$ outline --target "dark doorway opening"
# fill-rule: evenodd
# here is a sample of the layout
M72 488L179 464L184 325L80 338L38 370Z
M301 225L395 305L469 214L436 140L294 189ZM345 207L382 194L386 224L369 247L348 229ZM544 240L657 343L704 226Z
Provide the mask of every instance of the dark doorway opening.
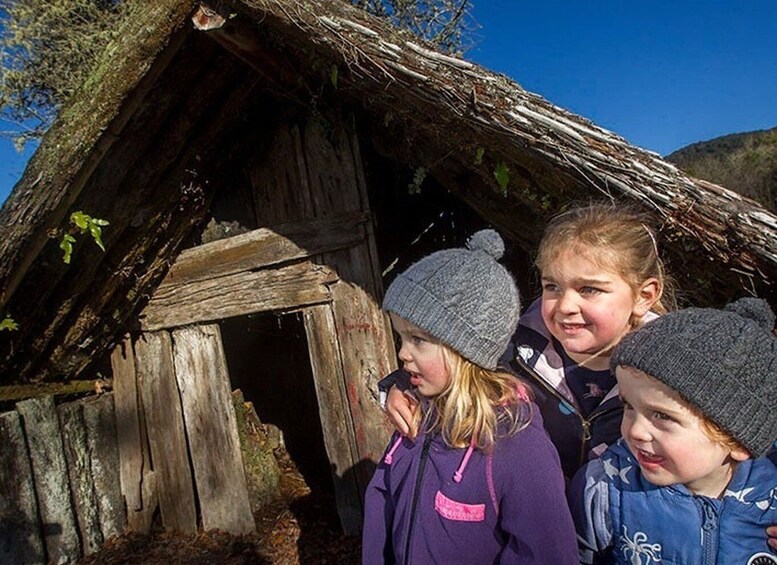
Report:
M242 390L245 400L252 402L259 418L263 423L276 425L282 431L287 451L311 489L334 492L329 463L325 448L313 376L309 359L307 340L301 313L278 314L274 313L260 313L220 321L223 344L232 386Z

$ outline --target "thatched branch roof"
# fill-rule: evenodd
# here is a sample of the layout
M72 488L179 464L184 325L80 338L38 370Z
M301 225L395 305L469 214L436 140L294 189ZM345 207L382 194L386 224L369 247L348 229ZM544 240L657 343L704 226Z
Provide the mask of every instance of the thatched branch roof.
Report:
M0 302L25 328L2 353L0 378L33 379L77 374L126 327L163 275L206 204L185 191L186 162L194 162L206 150L217 151L232 115L254 82L310 108L337 100L367 123L375 145L407 167L422 167L520 245L532 249L548 216L574 201L608 198L639 203L655 216L678 278L699 296L727 287L729 296L748 289L771 298L777 274L777 218L757 204L719 186L689 177L656 154L633 146L624 139L529 92L510 79L462 59L444 55L341 0L236 0L220 3L225 25L206 31L193 30L191 17L198 7L192 0L161 0L141 6L83 89L70 103L47 136L0 213ZM60 234L73 210L115 215L105 237L107 253L83 250L77 268L62 265L53 234ZM129 159L139 140L151 147L160 137L153 167ZM195 87L217 115L200 115L202 104L186 114L186 89ZM213 41L249 65L251 73L220 60L207 49ZM503 190L493 172L506 169L509 182ZM156 107L177 113L174 121ZM193 203L181 213L180 199ZM99 300L91 296L96 288L103 293Z

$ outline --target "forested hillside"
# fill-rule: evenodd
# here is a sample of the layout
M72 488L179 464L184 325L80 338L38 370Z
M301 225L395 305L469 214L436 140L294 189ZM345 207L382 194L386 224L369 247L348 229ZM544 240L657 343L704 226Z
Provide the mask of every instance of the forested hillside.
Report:
M668 155L667 159L692 176L722 185L760 202L772 211L777 211L777 127L771 129L728 135L702 142L692 144Z

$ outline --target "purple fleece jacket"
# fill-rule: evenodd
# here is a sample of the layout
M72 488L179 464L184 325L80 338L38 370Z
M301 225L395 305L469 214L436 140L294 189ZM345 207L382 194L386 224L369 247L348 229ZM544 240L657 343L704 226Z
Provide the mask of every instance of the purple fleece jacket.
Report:
M468 450L447 448L438 434L420 436L414 441L394 435L388 449L390 465L384 455L366 491L362 557L363 564L395 563L408 564L445 563L468 564L506 563L579 564L574 527L564 494L564 483L557 453L544 430L538 408L534 405L531 425L512 436L501 437L490 455L474 449L464 468L459 482L454 481L454 474L462 465Z

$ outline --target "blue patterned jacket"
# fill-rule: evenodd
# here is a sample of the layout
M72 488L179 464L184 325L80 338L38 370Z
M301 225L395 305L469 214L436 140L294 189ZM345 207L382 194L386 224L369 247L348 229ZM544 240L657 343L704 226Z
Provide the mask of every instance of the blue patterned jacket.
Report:
M582 563L620 563L632 565L664 564L725 565L731 564L754 565L777 564L777 555L768 548L765 527L777 523L777 467L770 459L762 458L740 462L721 500L694 495L682 485L659 487L647 481L642 475L638 463L622 440L605 452L600 459L592 461L577 474L569 487L568 496L578 535Z

